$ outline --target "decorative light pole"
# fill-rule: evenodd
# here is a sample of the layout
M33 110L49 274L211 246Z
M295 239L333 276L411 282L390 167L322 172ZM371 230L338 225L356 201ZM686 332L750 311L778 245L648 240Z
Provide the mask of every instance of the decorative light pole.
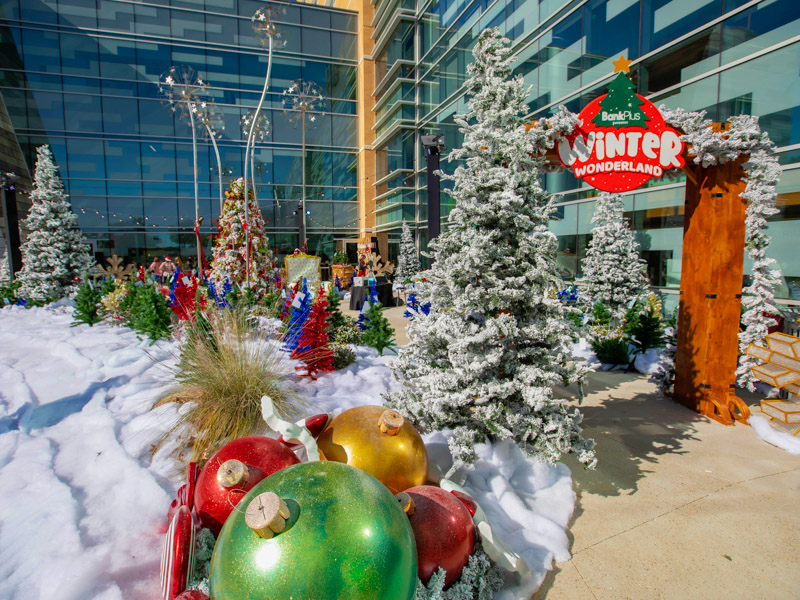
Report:
M256 119L256 111L248 111L242 115L240 122L243 135L250 137L250 133L252 130L252 145L254 150L255 144L265 142L271 130L271 124L266 114L259 114ZM250 176L253 183L255 197L255 188L254 151L250 152L249 161ZM247 163L244 168L247 169Z
M217 137L221 137L225 127L224 119L216 104L211 100L202 100L196 107L196 112L199 122L203 125L205 134L209 137L213 147L217 161L219 186L220 216L222 213L224 205L223 182L223 174L219 150L216 141Z
M195 229L197 233L197 262L202 279L203 276L202 251L198 226L200 222L197 159L197 115L201 97L207 95L207 84L202 80L194 69L188 66L178 67L173 66L163 75L159 82L159 91L164 97L165 102L172 112L179 112L182 119L188 117L192 133L193 168L195 218Z
M306 159L306 121L313 124L320 115L325 101L321 88L316 83L297 80L284 91L283 97L284 112L290 121L296 124L301 122L302 138L302 159L301 163L302 175L302 187L300 233L300 245L304 252L306 248L306 169L305 165Z
M248 167L256 136L255 130L260 121L259 117L269 86L274 47L282 45L277 27L273 19L280 14L282 10L271 7L257 9L251 20L255 37L259 44L268 49L268 65L261 96L252 117L246 143L244 167L244 182L245 224L249 223ZM247 250L246 263L246 280L249 288L250 277L249 226L245 230L245 242ZM257 202L254 175L253 180L253 199Z

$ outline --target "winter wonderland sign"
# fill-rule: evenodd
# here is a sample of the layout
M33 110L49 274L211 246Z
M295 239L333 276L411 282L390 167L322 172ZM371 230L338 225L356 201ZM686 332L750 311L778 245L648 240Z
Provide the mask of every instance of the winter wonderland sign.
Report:
M610 192L622 192L638 188L653 177L661 177L665 170L684 167L682 155L684 146L677 131L667 126L657 108L648 100L634 92L634 85L627 75L630 61L621 56L618 61L613 62L617 76L608 86L608 93L592 101L579 115L582 125L558 144L559 158L565 166L574 170L574 174L599 190Z

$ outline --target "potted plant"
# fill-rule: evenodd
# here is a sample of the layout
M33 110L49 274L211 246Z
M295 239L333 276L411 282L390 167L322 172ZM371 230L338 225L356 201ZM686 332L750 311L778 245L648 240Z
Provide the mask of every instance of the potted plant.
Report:
M342 251L337 251L334 255L332 261L333 282L338 276L340 284L340 289L347 289L349 286L355 268L348 263L348 258L346 253Z

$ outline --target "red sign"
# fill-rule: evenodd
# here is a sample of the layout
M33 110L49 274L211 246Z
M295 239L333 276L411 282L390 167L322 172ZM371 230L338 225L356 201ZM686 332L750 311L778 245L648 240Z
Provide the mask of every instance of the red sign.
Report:
M653 177L662 177L664 170L683 167L685 162L682 156L684 146L677 131L667 126L655 105L640 95L633 93L633 84L623 73L619 73L609 86L609 93L596 99L586 106L579 115L582 125L566 138L562 138L558 145L558 155L564 166L574 170L574 174L599 190L610 192L621 192L638 188Z

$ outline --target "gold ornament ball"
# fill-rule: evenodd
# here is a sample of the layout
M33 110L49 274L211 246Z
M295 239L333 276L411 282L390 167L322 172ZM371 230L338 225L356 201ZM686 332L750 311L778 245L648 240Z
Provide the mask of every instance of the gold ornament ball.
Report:
M394 494L415 486L423 485L427 481L428 461L426 448L421 437L415 428L396 411L373 405L364 405L347 410L333 419L317 440L322 460L341 462L365 471L380 481Z

